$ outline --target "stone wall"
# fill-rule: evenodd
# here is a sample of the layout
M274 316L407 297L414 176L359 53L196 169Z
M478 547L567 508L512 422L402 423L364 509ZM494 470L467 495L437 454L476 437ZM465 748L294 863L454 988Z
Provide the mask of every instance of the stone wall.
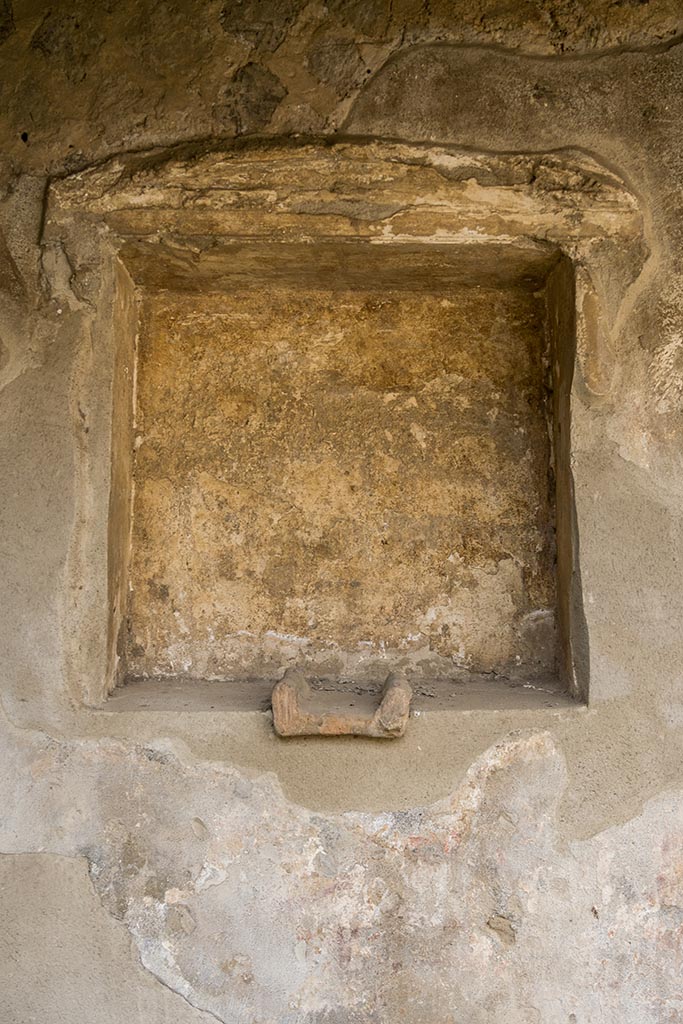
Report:
M678 3L372 3L269 0L233 3L10 4L0 2L0 281L1 677L0 866L2 1013L8 1024L117 1021L362 1022L554 1024L663 1024L681 1017L683 877L681 618L683 355L683 149L683 17ZM51 222L46 196L96 180L101 202L154 172L161 150L192 161L209 146L232 152L240 136L373 140L457 149L458 159L441 159L440 177L482 184L500 159L529 199L559 210L568 195L600 198L601 175L612 174L635 199L640 226L624 240L604 234L577 251L577 358L571 391L573 539L590 684L588 704L542 711L516 707L417 717L396 742L275 739L267 712L219 714L211 707L97 708L87 675L116 637L93 629L92 609L121 598L121 584L102 571L111 537L92 509L111 495L111 434L101 428L112 407L110 336L132 316L123 285L118 306L93 305L93 294L117 294L102 284L101 255L114 228L97 217L76 248ZM184 255L168 257L180 275ZM566 171L591 164L595 175Z

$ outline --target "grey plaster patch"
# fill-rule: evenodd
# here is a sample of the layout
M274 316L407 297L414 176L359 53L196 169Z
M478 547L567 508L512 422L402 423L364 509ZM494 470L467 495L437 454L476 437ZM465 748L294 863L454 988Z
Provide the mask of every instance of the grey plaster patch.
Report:
M49 1024L119 1024L123 1020L139 1020L149 1024L207 1024L213 1018L187 1005L182 998L156 982L140 965L134 945L124 927L112 919L98 899L88 876L87 861L44 854L22 854L0 857L0 909L3 925L0 935L0 982L3 1024L26 1024L36 1020Z

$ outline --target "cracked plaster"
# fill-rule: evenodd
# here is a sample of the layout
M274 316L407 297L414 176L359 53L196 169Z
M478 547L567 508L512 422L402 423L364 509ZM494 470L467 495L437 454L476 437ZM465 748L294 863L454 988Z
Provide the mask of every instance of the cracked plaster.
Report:
M18 802L5 796L7 852L15 855L34 848L57 857L87 857L92 884L109 912L129 928L143 965L173 991L217 1019L271 1022L406 1019L452 1021L528 1020L613 1019L642 1024L675 1018L683 998L671 975L680 954L682 812L675 794L663 794L649 803L639 818L582 840L567 840L557 829L558 804L567 781L564 761L548 733L536 732L501 740L475 761L444 800L404 811L321 815L285 800L274 775L257 777L220 763L197 762L167 739L146 747L107 741L45 743L40 735L14 735L11 745L15 771L32 782Z

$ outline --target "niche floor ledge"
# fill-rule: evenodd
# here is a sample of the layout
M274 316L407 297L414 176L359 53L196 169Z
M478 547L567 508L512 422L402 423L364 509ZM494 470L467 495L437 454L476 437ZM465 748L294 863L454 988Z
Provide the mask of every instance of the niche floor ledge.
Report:
M181 676L152 678L133 678L116 690L98 711L108 713L152 712L165 714L184 713L231 713L269 715L273 682L259 680L230 681L199 680ZM522 712L579 708L583 706L572 699L553 677L537 677L528 682L483 676L472 676L465 681L441 680L414 683L410 718L468 712ZM314 685L321 708L327 712L351 708L363 712L376 706L379 690L365 686L341 685L320 681Z

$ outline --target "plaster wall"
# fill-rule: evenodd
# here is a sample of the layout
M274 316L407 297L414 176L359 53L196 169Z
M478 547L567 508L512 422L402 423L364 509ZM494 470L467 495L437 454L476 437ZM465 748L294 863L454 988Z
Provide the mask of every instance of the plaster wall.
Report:
M681 616L683 355L682 210L683 19L676 3L380 4L282 2L43 5L0 3L0 67L4 95L0 118L0 346L2 810L3 1017L10 1024L87 1020L298 1022L338 1024L357 1021L660 1024L681 1018L683 877ZM569 396L575 543L591 684L587 707L499 708L412 720L405 739L387 746L338 740L277 742L266 715L164 707L95 710L86 706L92 664L112 657L112 633L93 631L93 613L110 601L106 524L90 512L111 494L112 309L93 307L93 294L115 293L99 276L111 228L100 223L72 249L67 236L49 236L44 200L49 182L133 149L152 165L148 150L253 134L401 140L511 158L532 194L555 203L551 171L537 154L579 152L625 181L643 216L639 245L603 239L577 253L577 360ZM472 178L484 165L474 156L472 166L446 162L443 174Z
M144 296L138 342L134 525L126 671L133 676L185 675L196 678L279 678L283 665L280 641L298 637L299 661L321 676L381 682L390 670L402 667L415 679L449 677L457 667L534 679L555 670L554 496L550 471L549 404L546 399L549 361L543 296L525 288L458 287L426 295L398 291L362 292L276 288L266 278L248 292L206 295L159 292Z

